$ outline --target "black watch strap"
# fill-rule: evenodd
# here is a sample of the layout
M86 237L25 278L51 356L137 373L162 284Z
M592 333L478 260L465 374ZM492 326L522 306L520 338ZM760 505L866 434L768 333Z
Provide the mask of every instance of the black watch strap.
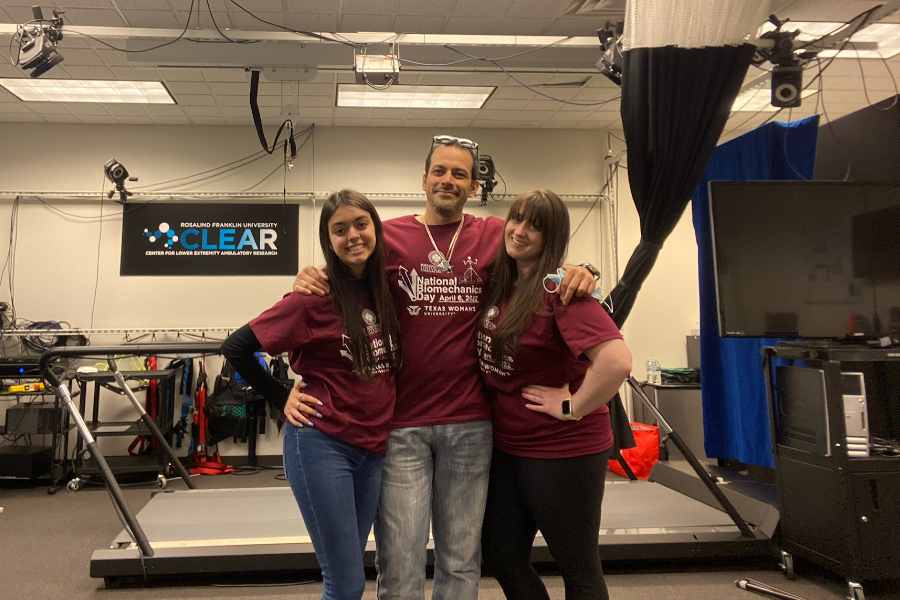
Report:
M596 280L600 279L601 275L600 271L594 266L588 262L584 262L579 265L587 270L592 276Z

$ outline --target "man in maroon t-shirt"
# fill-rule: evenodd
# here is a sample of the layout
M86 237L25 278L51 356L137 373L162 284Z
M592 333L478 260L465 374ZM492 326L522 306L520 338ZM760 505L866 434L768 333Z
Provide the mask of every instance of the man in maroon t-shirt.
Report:
M430 525L434 541L434 600L477 600L480 573L480 537L487 492L492 448L491 414L481 383L474 343L479 304L488 266L502 241L503 221L495 217L481 218L463 213L464 203L480 189L474 174L477 164L477 143L450 136L435 136L425 166L422 183L426 198L424 213L384 221L385 263L399 319L403 364L397 378L397 402L384 466L381 499L375 525L379 600L422 599L424 592L426 549ZM565 303L574 294L585 295L593 291L594 278L586 268L570 268L560 290ZM307 269L298 278L294 289L306 293L327 294L328 288L315 269Z

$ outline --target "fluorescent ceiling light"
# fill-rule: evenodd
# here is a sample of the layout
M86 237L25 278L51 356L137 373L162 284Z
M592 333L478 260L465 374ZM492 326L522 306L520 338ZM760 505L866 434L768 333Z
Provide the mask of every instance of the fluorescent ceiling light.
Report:
M0 80L0 85L23 101L58 102L127 103L162 104L176 104L165 85L158 81L116 81L94 80L5 78Z
M900 24L882 23L875 23L867 26L857 33L853 35L844 50L839 53L837 49L820 51L818 56L824 58L833 57L837 55L841 58L863 58L888 59L900 54ZM820 37L838 31L844 24L840 22L799 22L789 21L784 24L782 29L786 31L793 31L800 30L801 34L796 38L800 43L812 41ZM868 46L875 42L878 46L878 50L866 49L857 50L853 49L853 43L864 43ZM772 23L765 23L760 30L760 33L774 29Z
M750 89L740 93L735 100L732 106L731 112L774 112L780 109L771 105L771 88L767 79L765 87ZM806 98L816 93L818 90L811 89L801 90L801 98Z
M393 85L385 89L374 89L364 84L340 84L338 88L337 107L390 108L436 108L459 109L477 109L481 107L496 88L492 86L435 86L413 85Z

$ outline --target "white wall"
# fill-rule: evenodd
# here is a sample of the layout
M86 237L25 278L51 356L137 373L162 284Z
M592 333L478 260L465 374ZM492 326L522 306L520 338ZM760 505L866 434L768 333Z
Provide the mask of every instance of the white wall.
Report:
M290 285L291 277L119 277L120 205L103 200L104 221L99 223L103 163L113 155L141 180L130 188L202 171L256 152L260 147L251 127L192 127L45 125L4 123L0 125L0 192L95 192L95 197L77 200L50 199L52 205L80 218L58 214L36 199L22 198L18 214L15 271L15 301L19 318L65 320L75 327L235 327L273 303ZM543 186L563 194L597 194L605 182L606 134L598 131L551 130L465 130L448 132L441 129L329 128L316 130L286 180L288 192L321 191L350 187L369 193L419 193L423 163L433 134L451 133L477 139L483 152L492 155L512 193ZM647 356L657 358L665 366L685 365L684 335L698 326L696 252L689 215L676 228L642 291L624 332L635 356L635 375L642 377ZM570 246L569 261L605 265L611 260L600 234L606 230L597 206ZM252 186L280 163L280 151L228 176L189 188L194 192L235 192ZM619 179L619 264L620 271L637 242L638 222L628 193L627 176L622 170ZM322 262L316 239L317 213L309 203L300 206L300 265ZM378 202L380 213L387 218L420 210L421 202L408 201ZM10 195L0 201L0 246L4 263L9 239ZM280 171L253 191L281 192L283 183ZM280 453L277 438L271 434L259 444L260 454ZM504 215L506 206L490 205L484 210L473 201L470 212ZM571 206L572 225L579 223L589 207L584 203ZM8 279L0 280L0 300L9 300ZM91 315L95 276L98 281L93 323ZM228 454L243 454L244 448L225 448ZM121 339L102 339L93 343L121 343Z

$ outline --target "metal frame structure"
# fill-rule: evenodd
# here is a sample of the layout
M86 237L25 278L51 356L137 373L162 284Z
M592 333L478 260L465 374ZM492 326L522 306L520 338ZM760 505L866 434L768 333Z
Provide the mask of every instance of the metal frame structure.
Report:
M40 357L44 374L70 413L91 454L99 466L125 530L108 546L92 553L90 576L104 579L109 587L124 582L146 582L155 577L266 573L318 569L314 551L288 487L199 490L153 420L149 417L132 393L125 394L190 490L157 492L137 515L126 504L116 479L80 413L62 377L52 368L52 359L104 355L118 383L125 390L124 378L116 367L116 358L125 355L158 354L212 354L220 351L217 342L53 348ZM775 526L758 517L755 526L748 525L730 498L708 474L679 435L644 394L635 378L626 382L657 418L666 441L671 440L682 452L701 481L700 491L681 491L663 481L616 481L607 485L607 508L601 530L599 551L605 560L654 560L678 558L730 558L772 556L770 540ZM535 540L534 560L545 563L554 560L541 536ZM370 540L367 550L367 563L371 565L375 544ZM645 503L645 512L632 512L639 501Z

